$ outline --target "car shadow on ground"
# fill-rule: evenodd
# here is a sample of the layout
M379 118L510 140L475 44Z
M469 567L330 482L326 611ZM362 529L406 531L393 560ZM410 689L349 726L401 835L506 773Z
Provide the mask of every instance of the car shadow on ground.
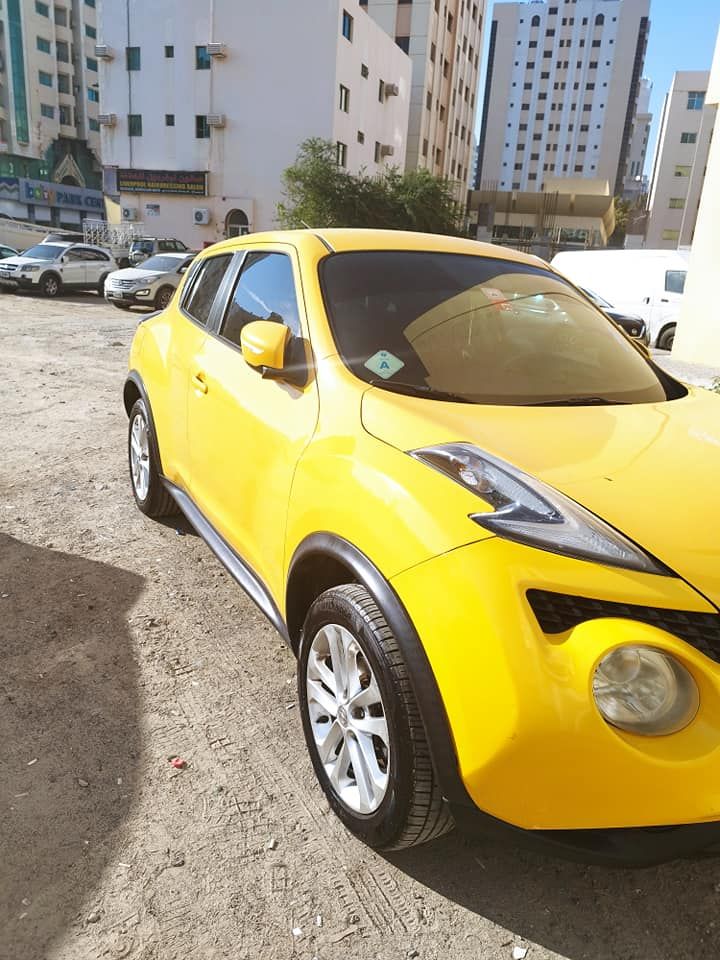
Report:
M720 900L720 858L673 862L657 867L634 870L583 865L534 855L496 840L471 840L456 831L448 837L388 858L396 867L455 903L508 929L508 944L524 937L573 960L680 960L705 954L715 957L720 935L718 904ZM486 955L478 939L478 957Z
M135 795L141 742L137 673L128 626L128 612L141 591L143 578L115 567L31 545L0 533L0 633L4 666L0 675L0 956L35 960L47 956L49 943L75 921L86 903L92 904L93 892L111 857Z

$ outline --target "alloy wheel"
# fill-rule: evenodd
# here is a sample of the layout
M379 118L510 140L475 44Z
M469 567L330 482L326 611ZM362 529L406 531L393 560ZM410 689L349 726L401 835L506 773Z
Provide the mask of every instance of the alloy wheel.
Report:
M306 682L310 724L317 752L333 790L341 801L354 812L367 815L375 812L383 801L388 788L390 752L389 732L385 708L375 675L357 640L349 630L337 624L327 624L318 631L312 642L307 663Z
M142 414L137 414L133 420L130 438L130 460L132 481L135 492L139 500L144 501L148 494L150 479L150 456L148 430L146 422Z

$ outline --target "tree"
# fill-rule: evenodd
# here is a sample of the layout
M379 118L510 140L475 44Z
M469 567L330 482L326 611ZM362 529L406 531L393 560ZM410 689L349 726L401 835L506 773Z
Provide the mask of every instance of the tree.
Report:
M420 231L456 235L464 235L464 209L455 196L455 184L450 180L434 176L427 170L400 171L397 167L385 169L374 177L364 173L352 174L337 164L334 144L318 138L312 138L301 143L295 163L284 171L283 178L285 200L277 205L278 220L281 226L290 229L302 227L304 222L314 228L331 227L357 227Z

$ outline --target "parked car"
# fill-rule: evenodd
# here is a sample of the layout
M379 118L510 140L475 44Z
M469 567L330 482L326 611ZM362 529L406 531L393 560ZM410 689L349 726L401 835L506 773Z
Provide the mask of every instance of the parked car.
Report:
M131 266L135 266L152 256L162 253L180 252L184 252L188 250L187 246L179 240L168 238L137 238L132 241L130 245L128 257Z
M54 297L66 290L96 290L100 296L104 295L105 278L117 268L117 264L107 252L99 247L70 243L48 243L42 242L19 255L0 262L0 285L14 289L26 289L36 291L47 297Z
M10 257L19 256L19 251L9 246L4 245L0 243L0 260L5 259Z
M595 292L586 288L581 288L586 295L630 336L649 346L649 334L644 320L638 315L619 311L611 304Z
M720 397L662 374L611 320L559 275L520 252L468 240L399 232L336 229L236 237L203 250L188 270L170 307L138 325L124 389L131 484L137 507L151 518L181 511L297 654L298 708L314 770L334 812L350 830L377 849L399 849L442 835L456 822L468 831L489 831L556 853L609 863L642 864L694 853L720 843L720 524L716 479L720 472Z
M120 309L129 309L134 305L148 306L158 310L166 309L171 300L183 274L194 258L196 252L184 253L167 253L154 256L143 262L140 267L132 267L120 270L109 275L105 283L105 299Z
M639 314L648 326L650 343L659 348L670 350L674 341L675 329L681 306L687 270L687 256L675 250L641 250L604 250L561 252L552 259L552 266L582 287L599 290L612 302L618 311Z

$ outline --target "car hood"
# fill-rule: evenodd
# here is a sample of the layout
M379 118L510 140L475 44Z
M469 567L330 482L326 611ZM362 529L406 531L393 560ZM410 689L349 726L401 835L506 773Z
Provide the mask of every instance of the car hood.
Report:
M24 267L30 265L48 265L57 261L31 257L19 256L13 256L3 259L2 262L4 267L11 265L20 267Z
M165 275L163 272L139 268L127 268L113 272L110 276L112 280L125 280L140 281L144 280L153 281Z
M720 398L706 390L689 388L687 397L655 404L572 407L525 407L460 404L408 397L371 387L362 395L362 426L372 435L404 451L451 441L467 441L539 478L574 499L637 542L720 606L720 505L717 479L720 474Z

